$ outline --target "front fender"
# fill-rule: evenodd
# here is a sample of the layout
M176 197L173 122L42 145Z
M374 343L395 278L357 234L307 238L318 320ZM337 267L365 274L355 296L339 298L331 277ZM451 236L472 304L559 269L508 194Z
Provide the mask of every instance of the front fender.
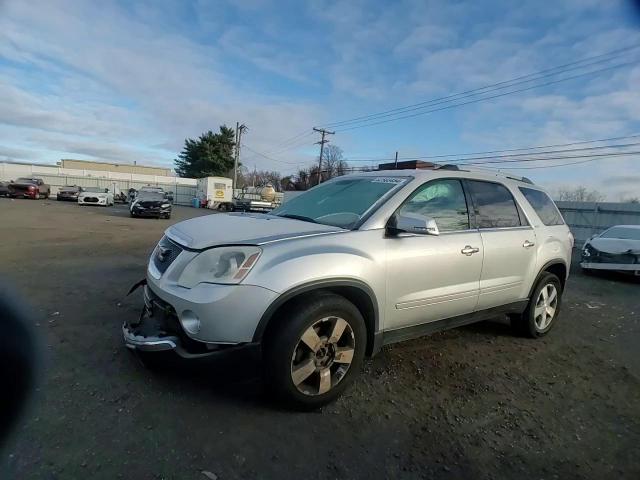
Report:
M366 294L372 303L376 318L374 332L379 331L384 323L383 315L386 290L386 254L384 242L384 230L370 230L368 231L355 231L275 242L263 245L263 255L244 282L268 288L281 294L269 308L256 334L261 335L272 313L281 305L297 295L316 289L333 289L343 287L356 288Z

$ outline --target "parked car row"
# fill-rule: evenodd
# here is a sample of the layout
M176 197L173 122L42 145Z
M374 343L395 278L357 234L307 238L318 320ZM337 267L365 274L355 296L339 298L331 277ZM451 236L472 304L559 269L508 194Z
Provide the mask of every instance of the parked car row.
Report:
M6 196L14 198L24 198L39 199L43 198L48 199L50 195L50 186L48 185L41 179L33 177L21 177L14 181L6 182L0 182L0 196Z

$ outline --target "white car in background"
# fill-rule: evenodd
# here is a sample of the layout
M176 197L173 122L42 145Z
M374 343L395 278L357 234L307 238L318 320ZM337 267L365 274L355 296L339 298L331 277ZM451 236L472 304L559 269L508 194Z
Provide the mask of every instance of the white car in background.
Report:
M96 187L87 187L78 195L78 205L93 205L110 206L114 205L114 198L113 193L106 188Z
M593 270L609 270L626 272L640 276L640 225L618 225L610 228L586 241L581 252L581 268L587 273Z

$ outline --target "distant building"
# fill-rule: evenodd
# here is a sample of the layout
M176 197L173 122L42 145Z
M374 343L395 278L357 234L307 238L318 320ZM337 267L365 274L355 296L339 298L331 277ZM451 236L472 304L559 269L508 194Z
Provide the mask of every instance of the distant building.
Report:
M418 160L412 160L408 161L399 161L396 166L395 162L379 164L378 169L381 170L406 169L430 169L434 168L435 164L431 162L427 162Z
M132 174L139 174L161 176L173 176L171 168L156 167L133 164L122 164L106 162L68 159L63 159L59 162L59 166L63 168L83 170L105 171Z

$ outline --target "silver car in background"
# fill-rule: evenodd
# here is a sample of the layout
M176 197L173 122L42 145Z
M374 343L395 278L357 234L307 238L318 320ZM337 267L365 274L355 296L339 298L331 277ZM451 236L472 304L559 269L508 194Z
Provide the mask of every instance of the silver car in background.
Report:
M316 408L336 398L358 374L364 355L374 355L384 345L506 314L518 332L533 338L545 335L555 325L568 272L573 239L557 208L546 193L527 180L445 166L437 169L380 171L340 177L317 186L267 214L235 213L211 215L188 220L169 227L150 257L144 289L145 308L139 320L122 325L126 346L147 356L156 351L171 350L188 359L234 348L260 348L268 386L280 397L297 408Z
M607 270L624 272L640 276L640 225L618 225L610 228L586 241L581 251L581 268L587 273L596 270Z

